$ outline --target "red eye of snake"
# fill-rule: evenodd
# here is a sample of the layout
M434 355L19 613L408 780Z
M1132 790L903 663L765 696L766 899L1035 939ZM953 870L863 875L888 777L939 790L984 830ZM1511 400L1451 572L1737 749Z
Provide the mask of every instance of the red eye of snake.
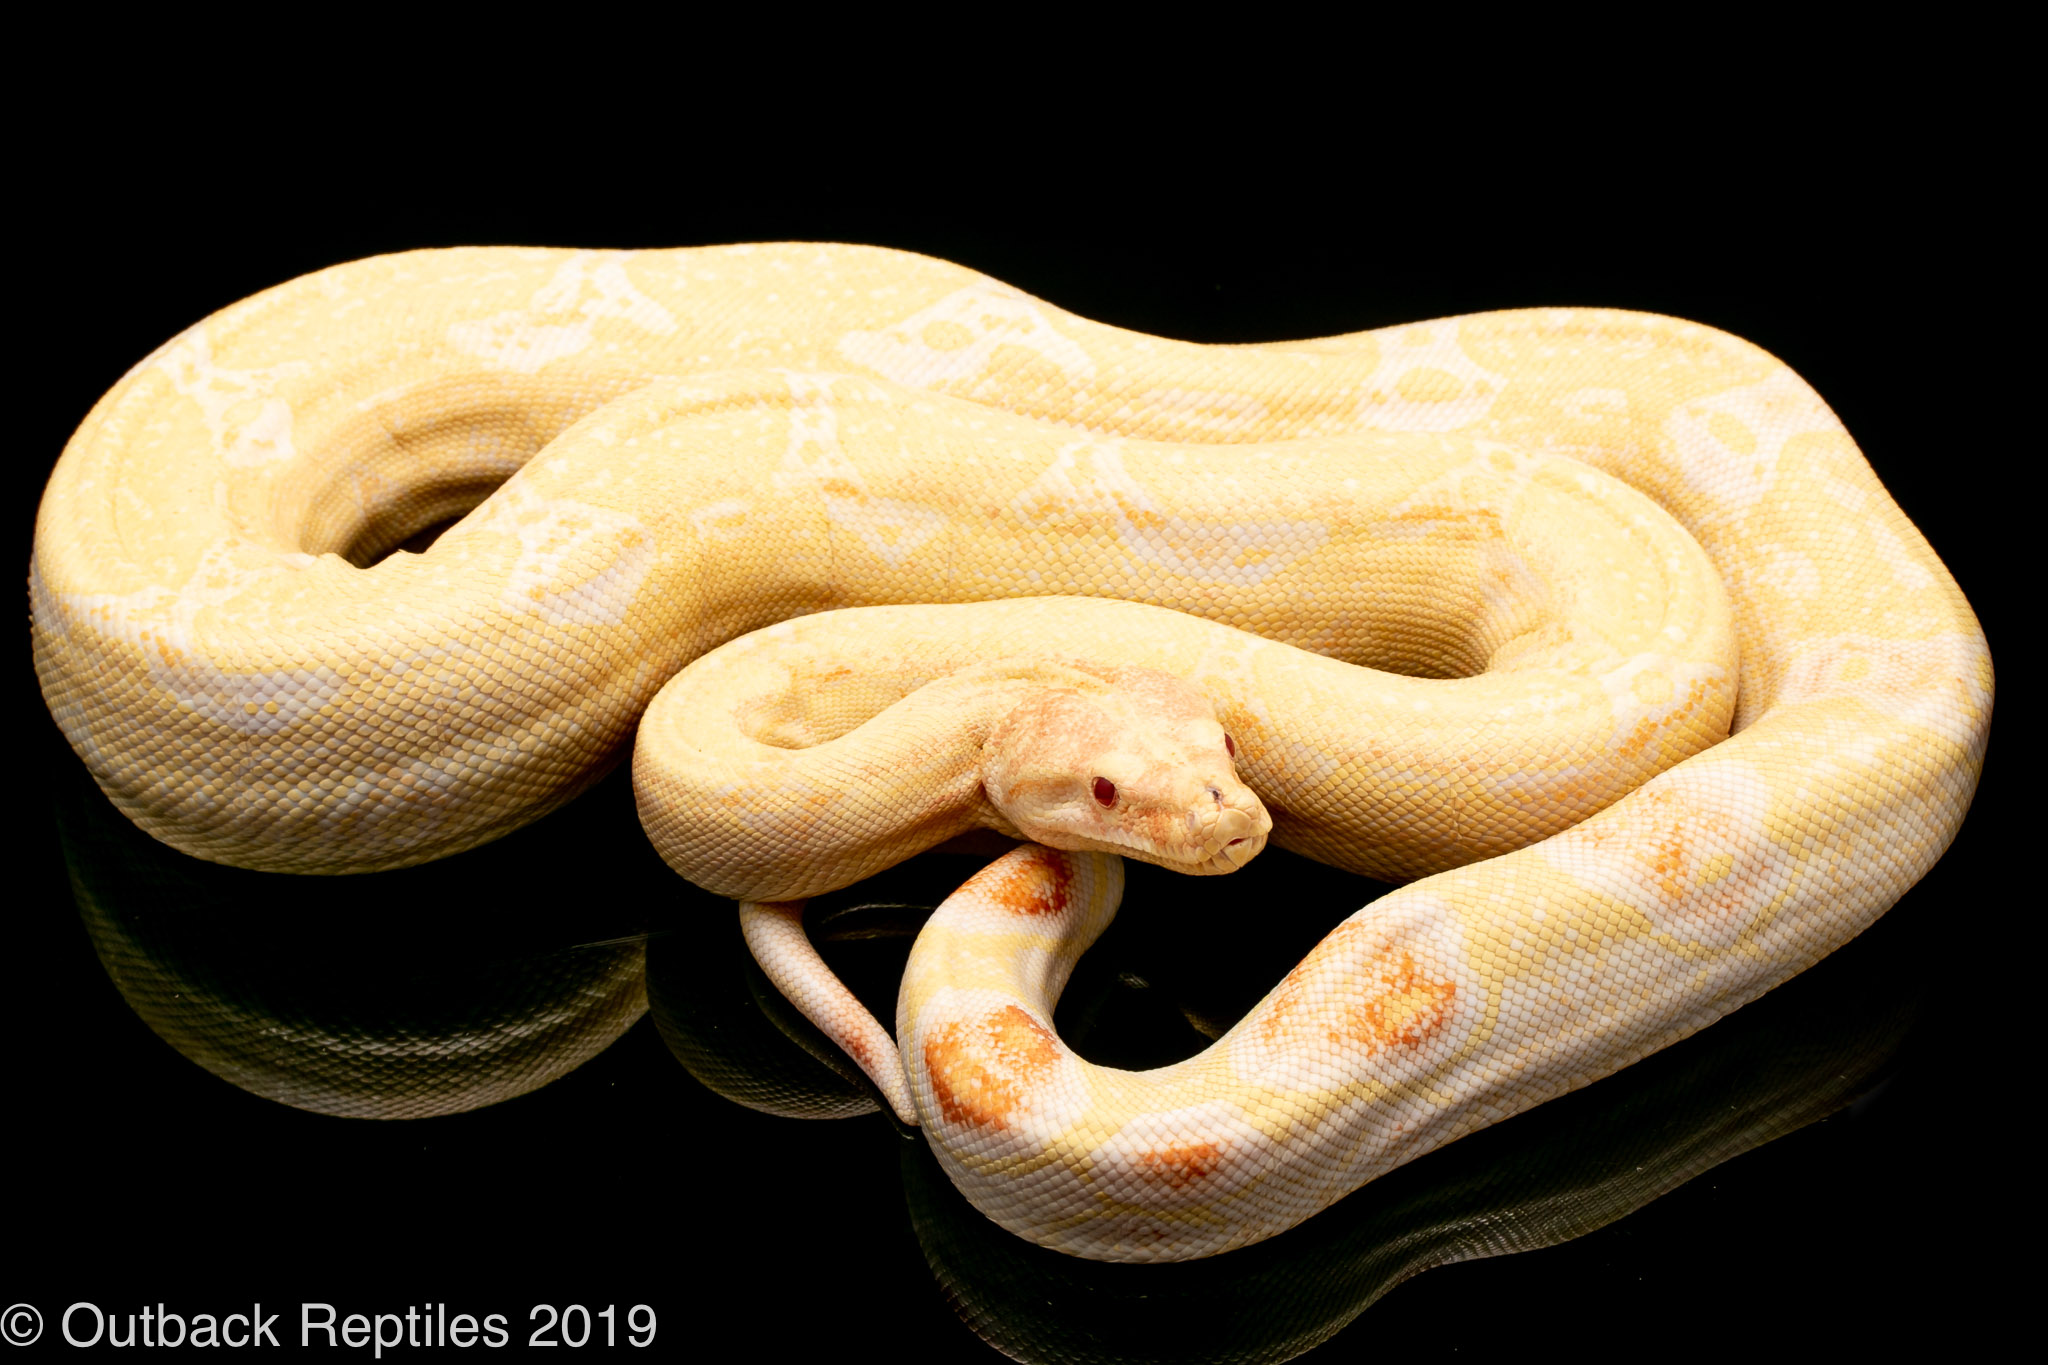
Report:
M1227 754L1234 760L1237 752L1234 740L1227 732L1224 737Z
M1098 777L1093 780L1092 788L1094 797L1099 804L1106 808L1113 806L1117 795L1117 790L1114 784L1105 778Z

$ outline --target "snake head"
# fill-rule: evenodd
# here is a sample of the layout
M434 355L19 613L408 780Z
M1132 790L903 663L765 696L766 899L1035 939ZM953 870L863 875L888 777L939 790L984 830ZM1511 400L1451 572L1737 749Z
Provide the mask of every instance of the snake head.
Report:
M1061 850L1116 853L1200 876L1234 871L1263 849L1272 824L1260 798L1236 776L1234 741L1225 733L1208 699L1184 680L1152 669L1110 669L1100 686L1053 686L1032 690L992 729L983 751L983 784L989 800L1024 838Z

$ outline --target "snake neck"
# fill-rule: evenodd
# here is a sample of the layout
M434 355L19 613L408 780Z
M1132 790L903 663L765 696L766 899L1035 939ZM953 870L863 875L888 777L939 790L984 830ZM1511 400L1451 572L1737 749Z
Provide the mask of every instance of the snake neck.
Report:
M1052 685L1102 689L1102 680L1056 664L1007 660L968 668L925 682L852 724L793 710L783 699L758 695L734 701L688 745L642 746L635 756L635 782L643 823L673 868L707 890L742 901L794 901L843 888L977 828L1024 837L988 796L984 779L992 736L1021 703ZM670 835L666 811L721 809L720 828L701 825Z

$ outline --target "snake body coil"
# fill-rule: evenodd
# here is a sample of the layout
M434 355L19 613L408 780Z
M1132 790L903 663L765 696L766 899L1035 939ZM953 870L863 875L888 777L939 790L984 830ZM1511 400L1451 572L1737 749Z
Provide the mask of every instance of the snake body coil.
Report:
M1208 691L1254 770L1275 774L1274 837L1321 858L1421 880L1376 902L1333 933L1234 1034L1187 1093L1107 1094L1071 1077L1033 1005L965 982L906 990L905 1006L954 990L952 1024L914 1024L946 1084L919 1093L965 1136L952 1174L983 1183L983 1209L1043 1243L1099 1259L1185 1259L1267 1236L1403 1160L1630 1064L1766 992L1858 933L1928 870L1955 835L1977 780L1990 719L1991 660L1969 605L1819 398L1775 359L1721 332L1657 316L1568 309L1487 314L1299 344L1205 348L1089 324L959 267L877 248L789 244L633 254L476 248L372 258L287 283L205 320L143 361L92 410L44 495L31 574L36 664L51 712L106 792L142 828L195 856L275 871L346 873L415 864L482 843L569 800L620 756L655 692L690 661L747 632L829 608L1073 595L1149 602L1383 674L1411 706L1380 743L1320 745L1293 717L1315 690L1305 672ZM1486 746L1461 764L1419 751L1431 677L1540 732L1551 707L1568 751L1503 763ZM740 824L801 830L804 802L734 791ZM1592 748L1668 768L1625 794L1588 775ZM1546 536L1558 505L1583 495L1597 504L1587 532ZM1392 809L1415 832L1366 849L1354 835ZM475 506L424 554L384 552ZM1667 514L1697 545L1650 530Z

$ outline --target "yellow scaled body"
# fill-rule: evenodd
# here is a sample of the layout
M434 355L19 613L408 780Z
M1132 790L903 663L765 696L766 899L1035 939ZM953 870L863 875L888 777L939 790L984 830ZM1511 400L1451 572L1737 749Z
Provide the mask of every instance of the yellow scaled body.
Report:
M622 755L655 691L693 659L749 631L828 608L1072 595L1135 599L1396 677L1356 685L1409 703L1379 758L1318 748L1312 664L1278 669L1216 699L1275 815L1274 838L1348 866L1427 876L1341 926L1226 1042L1234 1093L1095 1094L1052 1088L1030 1007L988 997L939 1051L999 1103L955 1108L973 1135L951 1167L999 1220L1053 1247L1109 1260L1198 1257L1273 1233L1400 1161L1627 1065L1781 983L1867 926L1941 856L1974 790L1990 716L1991 662L1968 604L1818 397L1772 357L1714 330L1655 316L1563 309L1480 315L1300 344L1204 348L1089 324L956 266L873 248L784 245L627 254L501 249L409 253L332 268L235 305L147 357L92 411L55 470L39 516L31 582L37 669L55 718L118 806L151 833L199 857L288 872L347 872L414 864L484 842L566 801ZM1555 709L1563 753L1523 757L1422 755L1431 702L1416 679L1449 678L1520 727ZM1566 780L1591 746L1667 769L1627 794ZM1346 832L1400 807L1414 840L1361 852ZM423 555L380 553L485 499Z

